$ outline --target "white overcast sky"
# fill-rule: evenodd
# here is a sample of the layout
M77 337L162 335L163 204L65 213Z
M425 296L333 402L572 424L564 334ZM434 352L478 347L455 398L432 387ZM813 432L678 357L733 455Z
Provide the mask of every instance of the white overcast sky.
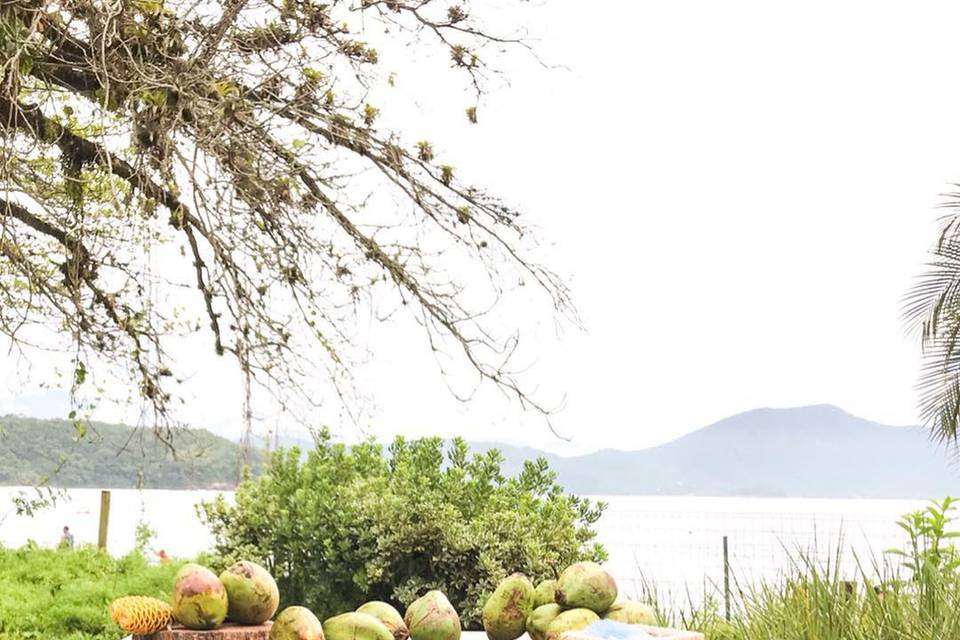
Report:
M519 61L506 86L481 104L479 127L465 124L462 98L434 100L414 68L398 74L398 91L417 96L423 119L434 124L431 137L477 180L523 208L549 244L552 266L568 278L587 329L582 333L567 328L557 336L548 317L531 341L536 358L526 378L550 399L566 394L565 408L552 421L573 442L563 446L535 416L524 416L498 393L482 393L467 406L452 398L418 335L400 340L392 329L371 345L376 358L358 374L378 404L363 429L378 436L435 434L524 443L554 449L637 448L659 443L729 415L756 407L833 403L855 414L895 425L916 422L917 347L901 326L900 303L935 236L939 196L960 178L959 4L955 2L793 2L598 0L589 3L549 0L521 14L543 59L566 68L546 69ZM185 412L191 423L224 431L237 423L241 412L221 373L197 359L197 387L203 390ZM0 392L0 411L23 408L31 390L16 389L11 375Z

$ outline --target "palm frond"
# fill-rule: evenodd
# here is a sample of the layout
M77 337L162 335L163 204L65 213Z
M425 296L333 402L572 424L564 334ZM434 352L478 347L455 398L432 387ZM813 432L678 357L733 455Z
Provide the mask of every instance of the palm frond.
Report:
M923 358L917 389L919 394L920 416L924 424L930 428L933 436L949 445L957 446L960 433L960 191L946 194L947 199L942 206L950 212L943 218L939 237L931 252L931 259L924 272L906 295L903 302L904 320L911 332L919 337Z

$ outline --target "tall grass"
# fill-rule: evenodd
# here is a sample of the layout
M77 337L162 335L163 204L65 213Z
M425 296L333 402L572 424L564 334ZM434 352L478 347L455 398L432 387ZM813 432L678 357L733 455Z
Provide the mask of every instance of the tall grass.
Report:
M883 556L856 561L857 570L853 580L839 570L844 565L844 547L841 542L827 561L817 559L815 554L798 551L792 554L792 566L779 580L755 583L736 582L731 594L731 619L726 621L722 591L709 586L697 605L688 597L686 606L676 606L674 601L647 585L644 596L655 604L661 623L705 632L708 639L727 640L960 640L960 556L951 541L957 534L951 532L953 500L932 503L927 509L904 516L898 523L907 535L906 549L887 550Z

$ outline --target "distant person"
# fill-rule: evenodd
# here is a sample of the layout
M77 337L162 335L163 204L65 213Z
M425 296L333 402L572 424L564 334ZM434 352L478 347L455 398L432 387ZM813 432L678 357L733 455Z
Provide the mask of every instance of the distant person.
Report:
M165 550L161 549L161 550L156 553L156 554L158 558L161 563L165 563L169 561L170 559L168 555L166 554Z
M64 526L62 534L60 540L60 547L65 548L74 548L74 537L70 530L68 526Z

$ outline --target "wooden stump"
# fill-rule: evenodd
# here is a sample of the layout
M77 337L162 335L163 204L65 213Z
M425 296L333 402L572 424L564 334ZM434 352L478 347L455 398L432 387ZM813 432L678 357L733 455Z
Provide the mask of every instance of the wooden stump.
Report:
M133 640L268 640L271 623L267 622L266 624L257 626L241 626L229 623L224 624L216 629L208 631L199 631L187 629L176 625L171 629L145 636L133 636Z

